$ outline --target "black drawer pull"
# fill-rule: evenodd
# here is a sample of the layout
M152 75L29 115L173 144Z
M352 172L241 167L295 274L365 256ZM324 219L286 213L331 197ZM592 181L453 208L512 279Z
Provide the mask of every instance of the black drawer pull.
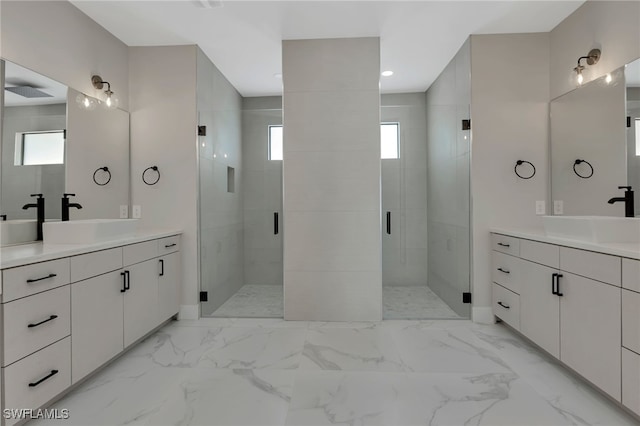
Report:
M162 259L159 260L161 270L160 271L159 276L164 276L164 260Z
M36 382L29 383L29 387L35 387L57 374L58 374L59 371L57 370L51 370L50 374L49 374Z
M560 292L560 278L564 277L563 276L563 275L558 273L557 275L556 273L556 295L560 297L564 296L562 295L564 294Z
M391 233L391 213L392 212L388 211L386 213L386 232L389 236Z
M123 286L120 291L122 293L126 292L127 288L126 278L126 274L125 272L121 272L120 274L123 278Z
M33 279L27 279L26 283L31 283L56 277L58 275L56 274L52 273L47 276L39 278Z
M130 271L126 270L127 271L124 271L126 279L125 284L125 290L130 290Z
M497 268L497 270L506 274L510 274L510 271L508 270L506 270L502 268Z
M31 328L36 327L53 320L59 317L56 315L52 315L47 319L42 321L34 324L28 324L28 328Z
M506 309L510 309L510 306L504 304L500 301L498 301L497 304Z
M165 248L169 248L173 247L177 245L176 243L172 243L172 244L165 245Z
M274 235L278 235L279 233L279 216L278 212L274 212Z
M499 243L496 244L503 247L508 247L506 248L510 247L510 244L507 244L499 242Z

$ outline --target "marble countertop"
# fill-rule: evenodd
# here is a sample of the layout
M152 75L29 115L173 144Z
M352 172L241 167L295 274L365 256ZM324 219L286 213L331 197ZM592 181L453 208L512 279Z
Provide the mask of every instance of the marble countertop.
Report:
M525 229L519 230L496 228L491 228L489 232L525 239L562 246L580 249L634 259L640 260L640 243L597 243L580 241L546 236L543 230L527 230Z
M99 243L87 244L46 244L39 242L2 247L0 250L0 269L10 268L82 254L161 238L181 234L181 230L144 230L136 233L136 235Z

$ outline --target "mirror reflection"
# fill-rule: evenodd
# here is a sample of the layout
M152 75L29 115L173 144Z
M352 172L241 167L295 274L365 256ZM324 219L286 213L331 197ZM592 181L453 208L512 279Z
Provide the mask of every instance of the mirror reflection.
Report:
M627 65L625 70L627 119L627 163L628 185L632 186L635 192L635 212L636 216L640 215L640 110L640 59L637 60Z
M41 239L41 223L45 221L88 219L111 219L128 217L129 191L129 113L123 110L105 108L103 102L79 92L38 73L7 61L0 61L4 85L2 116L2 137L0 199L0 237L2 245L19 244Z
M626 114L625 95L625 78L624 67L581 86L562 96L552 100L550 107L551 123L551 193L555 214L574 215L625 216L625 206L623 202L609 203L610 199L624 197L624 190L617 188L628 184L627 167L627 151L625 119Z

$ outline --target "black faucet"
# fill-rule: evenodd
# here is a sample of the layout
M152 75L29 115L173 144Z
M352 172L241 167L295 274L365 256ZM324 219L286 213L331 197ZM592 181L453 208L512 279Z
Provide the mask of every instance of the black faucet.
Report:
M62 203L62 207L61 220L64 221L69 221L69 209L73 207L73 208L82 209L81 205L77 203L70 203L69 196L75 196L75 194L69 193L65 193L63 194Z
M45 199L43 198L43 194L31 194L32 197L37 197L37 202L35 203L26 204L22 207L25 211L30 208L37 208L37 240L42 242L43 238L43 232L42 230L45 219Z
M608 204L613 204L617 202L625 202L625 217L634 217L634 192L631 186L619 186L618 189L626 189L625 194L624 192L624 197L615 197L608 200Z
M0 218L2 221L6 221L7 220L7 216L6 214L2 214L1 216L0 214Z

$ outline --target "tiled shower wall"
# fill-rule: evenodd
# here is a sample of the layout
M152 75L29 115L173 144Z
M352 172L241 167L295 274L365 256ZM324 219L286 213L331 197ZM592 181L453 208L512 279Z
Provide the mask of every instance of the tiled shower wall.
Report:
M382 159L382 214L383 222L382 245L382 278L383 286L404 286L427 285L427 163L425 93L410 93L408 94L386 94L381 96L381 122L399 122L399 159ZM387 210L391 212L391 234L386 234L385 223Z
M282 98L278 96L267 97L243 98L242 123L242 133L244 198L244 282L248 285L283 285L283 265L282 236L284 231L282 224L282 160L268 160L268 132L269 126L282 124ZM279 234L274 233L274 212L279 213Z
M469 304L462 304L462 293L470 290L470 201L469 192L470 154L471 131L462 130L461 120L470 118L470 43L468 39L458 53L426 93L428 164L427 162L428 204L428 276L429 287L459 315L466 317L470 315Z
M243 265L244 251L243 196L244 186L242 168L241 123L241 96L202 52L198 48L197 63L197 84L198 124L206 126L206 136L198 137L200 183L199 187L200 221L200 267L201 291L208 291L208 301L201 304L202 316L208 316L238 290L244 284L244 272ZM230 168L234 169L234 192L229 192L228 177Z

